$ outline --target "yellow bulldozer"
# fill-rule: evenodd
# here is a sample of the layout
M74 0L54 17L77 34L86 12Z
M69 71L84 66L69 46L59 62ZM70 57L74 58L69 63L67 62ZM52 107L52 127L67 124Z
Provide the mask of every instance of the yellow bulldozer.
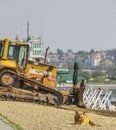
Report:
M3 39L5 40L0 40L0 99L6 99L11 100L9 99L17 100L21 100L26 101L24 100L35 101L41 103L49 103L54 104L58 106L62 104L63 102L63 97L61 93L59 91L55 90L56 84L56 74L57 68L49 65L44 62L37 62L35 65L35 63L31 61L30 62L28 57L29 53L29 46L27 43L12 41L9 39Z

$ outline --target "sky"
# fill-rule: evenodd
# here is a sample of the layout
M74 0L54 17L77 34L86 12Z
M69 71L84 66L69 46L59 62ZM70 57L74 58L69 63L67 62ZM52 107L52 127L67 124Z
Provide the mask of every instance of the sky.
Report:
M76 52L80 50L89 51L92 49L99 51L102 50L107 50L111 49L116 48L116 0L0 0L0 39L9 38L13 40L15 39L16 33L18 33L18 36L23 39L28 37L27 36L27 21L29 20L30 29L29 30L30 35L37 37L41 35L43 39L44 47L45 48L50 47L50 51L55 52L56 52L57 48L62 49L65 53L68 49L72 49L75 53Z

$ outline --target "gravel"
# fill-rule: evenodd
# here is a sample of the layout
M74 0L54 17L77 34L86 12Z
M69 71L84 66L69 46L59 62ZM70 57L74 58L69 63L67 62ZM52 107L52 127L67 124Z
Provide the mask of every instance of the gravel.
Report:
M73 110L66 108L64 105L62 109L50 106L41 105L37 104L24 102L6 101L0 101L0 113L9 118L7 119L9 119L20 125L24 130L88 130L86 129L93 130L114 130L116 127L116 117L102 115L95 113L94 113L91 111L88 112L88 114L99 126L89 126L91 125L86 126L74 125L74 116L75 112L73 111L76 109L80 109L80 108L73 106L71 108L73 108Z

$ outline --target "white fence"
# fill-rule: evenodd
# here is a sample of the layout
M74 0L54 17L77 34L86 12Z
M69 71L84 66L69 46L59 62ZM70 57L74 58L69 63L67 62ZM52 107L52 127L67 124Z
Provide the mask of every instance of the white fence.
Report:
M84 92L83 97L83 101L86 108L90 108L100 110L106 110L115 111L116 109L116 107L115 106L111 104L111 97L112 91L105 91L101 89L99 89L93 90L89 88L88 90L87 88Z

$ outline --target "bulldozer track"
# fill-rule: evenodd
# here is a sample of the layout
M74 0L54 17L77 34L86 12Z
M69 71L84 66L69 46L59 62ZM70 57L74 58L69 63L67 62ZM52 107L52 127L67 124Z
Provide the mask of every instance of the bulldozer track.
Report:
M55 90L56 89L52 89L46 86L41 83L34 80L28 78L24 76L14 72L10 70L5 70L1 72L0 76L6 73L7 73L13 76L14 80L16 78L23 81L23 82L27 83L31 85L31 87L23 88L16 88L12 86L11 89L12 87L12 92L10 91L8 91L8 87L6 87L7 90L6 91L3 89L6 89L2 86L0 90L0 96L3 100L7 99L8 100L20 100L25 101L23 100L32 101L36 101L38 100L39 102L40 95L47 94L49 94L58 99L54 99L55 103L55 105L60 106L63 102L63 96L60 92ZM38 87L38 90L33 87L35 85L39 86ZM33 93L33 90L36 94L36 97ZM32 93L30 95L25 93L30 93L28 92ZM15 92L14 90L15 88Z

